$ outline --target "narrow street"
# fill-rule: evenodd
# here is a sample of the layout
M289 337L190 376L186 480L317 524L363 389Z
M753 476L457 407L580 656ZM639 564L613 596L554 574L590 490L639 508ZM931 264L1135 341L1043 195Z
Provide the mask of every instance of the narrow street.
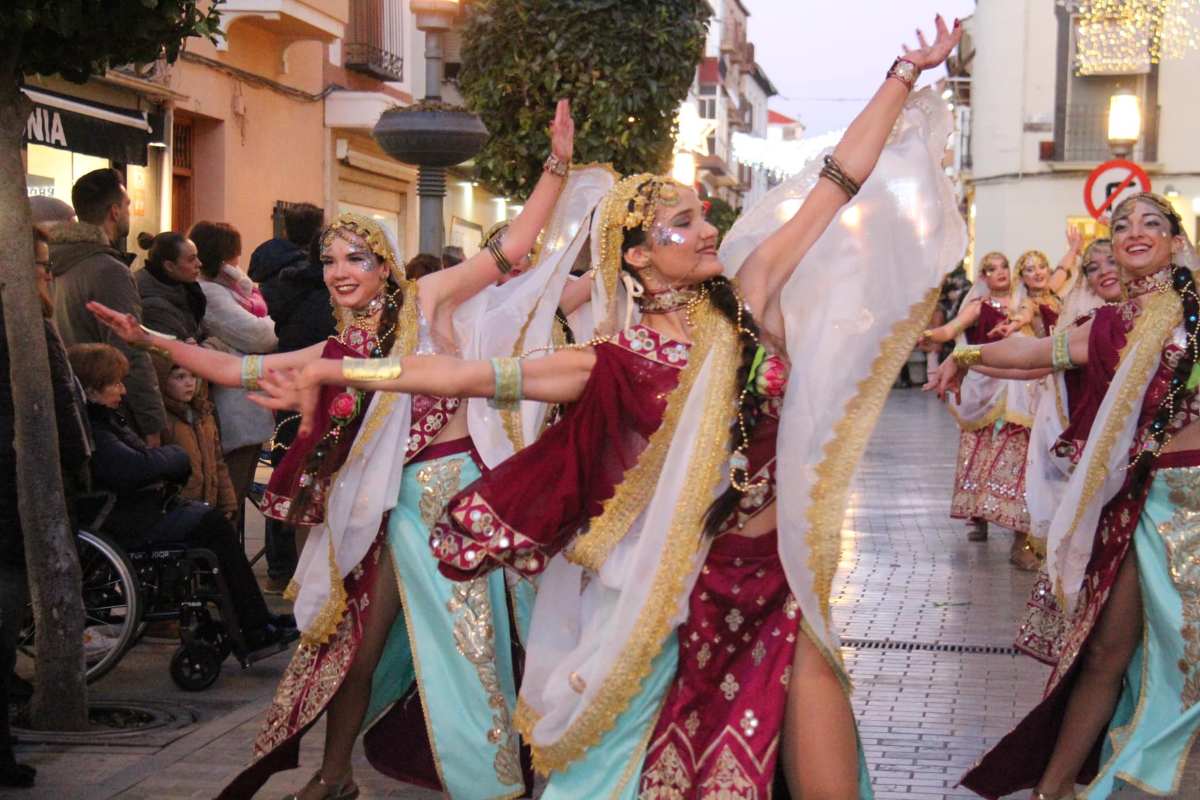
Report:
M947 518L958 430L936 400L913 389L893 392L857 476L846 518L842 570L836 585L835 616L845 641L844 654L855 684L854 703L877 797L884 800L974 797L955 785L961 773L1039 697L1048 669L1011 649L1012 637L1033 579L1008 565L1008 532L995 530L988 543L967 543L960 523ZM173 644L149 642L141 644L93 691L96 698L146 704L175 715L175 721L143 733L92 738L88 743L67 743L26 733L21 755L40 770L37 789L12 796L27 798L210 798L249 756L252 739L287 658L278 655L243 673L230 661L217 685L204 694L184 694L172 685L165 669ZM276 776L260 795L271 799L297 789L318 765L322 732L320 725L306 738L301 770ZM436 798L437 793L405 788L373 772L358 752L356 774L365 798ZM1200 799L1200 759L1192 760L1179 798ZM255 531L246 545L254 553L262 535ZM80 796L80 775L88 775L89 791ZM1122 798L1143 797L1127 791Z

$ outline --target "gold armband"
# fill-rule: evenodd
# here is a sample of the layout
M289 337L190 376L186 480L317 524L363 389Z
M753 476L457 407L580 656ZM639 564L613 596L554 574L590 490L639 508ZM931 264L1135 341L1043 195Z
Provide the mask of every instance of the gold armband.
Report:
M389 356L382 358L343 358L342 363L342 375L345 380L350 381L381 382L398 379L403 373L402 356Z
M1052 335L1052 367L1054 371L1062 371L1071 369L1076 366L1073 362L1071 358L1069 346L1069 329L1065 329Z
M241 386L246 389L251 390L259 390L259 381L263 374L263 355L245 355L241 360Z
M520 360L516 358L492 358L491 363L494 375L494 387L493 398L489 403L492 407L502 410L515 410L523 398L522 375Z
M953 359L957 365L968 368L981 362L982 358L982 348L978 345L966 345L955 349L952 354Z

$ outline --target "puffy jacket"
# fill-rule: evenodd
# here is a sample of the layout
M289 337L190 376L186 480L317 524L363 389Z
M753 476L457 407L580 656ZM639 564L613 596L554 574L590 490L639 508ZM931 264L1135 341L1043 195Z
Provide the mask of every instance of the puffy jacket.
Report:
M164 399L168 417L168 426L163 435L163 444L178 445L187 453L191 467L191 475L181 491L182 497L207 503L230 516L237 512L237 501L222 454L220 438L211 402L199 394L189 405L168 398Z
M64 476L64 486L69 497L73 492L86 488L86 475L80 476L76 474L82 467L84 471L91 452L91 444L76 380L71 370L63 344L51 322L47 319L44 324L58 434L60 460ZM20 569L25 566L23 536L19 517L15 441L15 414L10 376L10 363L6 338L0 335L0 564ZM4 307L0 304L0 334L4 331Z
M304 249L286 239L274 238L263 243L256 248L250 256L248 274L251 280L263 286L274 281L282 270L289 267L302 266L308 263L309 259Z
M154 370L147 352L131 348L94 317L84 306L89 301L98 301L118 311L143 319L141 299L124 255L110 246L104 232L96 226L85 223L61 223L50 232L50 248L52 271L55 277L54 321L66 347L81 343L102 343L114 346L123 352L130 362L130 371L125 380L127 391L125 405L137 430L144 435L160 433L165 424L165 414Z
M205 337L202 322L206 312L207 301L203 291L197 283L183 283L172 279L161 270L148 266L138 271L135 276L135 282L141 298L144 324L151 329L183 339L190 339L200 343Z
M120 413L96 403L88 403L88 411L96 447L92 459L92 478L94 487L114 493L118 498L103 528L113 533L123 543L140 540L149 532L155 530L165 517L169 500L175 493L171 484L179 485L187 481L192 470L186 450L176 445L151 448L133 431Z
M324 285L322 265L306 262L280 270L273 281L262 285L270 316L274 321L280 352L298 350L323 341L337 331L328 288Z

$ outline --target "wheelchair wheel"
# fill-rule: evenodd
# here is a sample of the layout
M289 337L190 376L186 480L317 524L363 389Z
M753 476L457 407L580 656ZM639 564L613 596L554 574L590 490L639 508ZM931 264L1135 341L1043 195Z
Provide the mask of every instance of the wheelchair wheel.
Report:
M106 537L86 531L78 531L77 544L81 570L81 587L85 618L84 647L86 678L89 683L99 679L116 665L135 638L142 614L142 597L135 570L123 550ZM30 678L36 672L35 633L31 603L27 608L26 622L18 635L18 672L28 672Z
M186 691L201 691L212 685L220 675L223 658L217 647L206 643L197 641L189 645L181 646L175 651L170 664L170 675L178 687Z

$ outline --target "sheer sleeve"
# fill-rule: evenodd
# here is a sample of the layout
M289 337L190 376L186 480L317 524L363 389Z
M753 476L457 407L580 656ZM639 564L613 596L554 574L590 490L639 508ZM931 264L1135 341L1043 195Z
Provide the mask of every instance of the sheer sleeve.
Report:
M596 347L597 360L581 398L533 444L506 460L453 498L431 533L431 547L446 577L466 581L502 564L528 575L540 573L549 561L593 517L601 512L604 501L611 497L626 470L630 469L661 422L667 396L678 380L679 369L637 356L611 344Z

